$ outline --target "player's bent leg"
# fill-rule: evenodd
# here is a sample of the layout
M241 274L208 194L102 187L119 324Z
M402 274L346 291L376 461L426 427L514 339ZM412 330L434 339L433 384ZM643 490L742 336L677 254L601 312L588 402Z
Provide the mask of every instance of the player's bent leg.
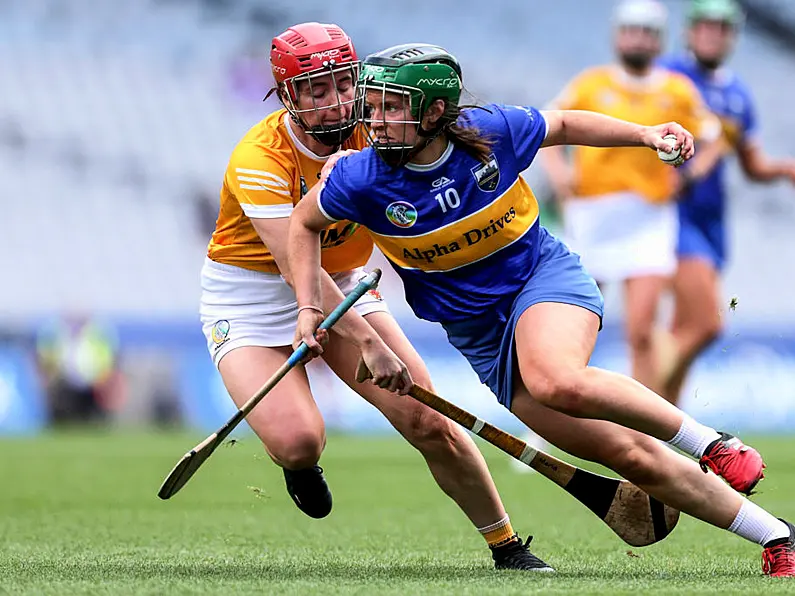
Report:
M458 425L408 396L400 396L382 389L370 383L357 383L354 378L355 368L359 353L356 347L333 335L323 358L341 379L369 402L376 406L408 441L422 453L441 488L457 502L477 527L487 526L504 517L505 512L484 461L471 438ZM377 312L366 315L366 319L384 340L406 364L415 383L422 386L432 386L427 369L392 317L388 313Z
M671 333L675 343L676 359L669 375L664 381L663 396L673 403L678 403L683 385L690 368L698 356L718 337L722 330L720 297L719 293L720 285L719 274L712 262L704 258L685 258L680 259L673 283L675 303Z
M245 419L262 442L273 461L282 468L295 469L310 467L318 462L325 443L324 422L311 394L305 370L301 367L296 367L285 376L270 392L266 398ZM238 407L247 402L289 357L292 350L288 347L243 346L229 352L221 360L218 367L228 392Z
M740 508L741 496L713 475L705 475L695 461L675 452L653 438L607 421L578 419L545 407L531 397L525 388L520 385L515 389L512 405L512 412L545 439L571 455L599 463L613 470L664 503L721 528L728 528Z
M700 424L655 393L635 380L620 374L588 366L599 325L599 316L584 308L568 304L541 302L531 306L522 313L515 328L515 348L522 382L534 399L543 405L574 417L607 420L667 442L694 457L702 459L702 464L709 465L707 460L714 459L712 468L737 490L748 493L762 477L764 464L759 453L731 437L724 437L715 430Z
M314 518L324 518L331 511L332 499L321 468L317 465L325 444L325 431L323 419L312 397L306 373L302 366L291 370L252 411L245 419L261 441L272 460L283 469L288 492L300 510ZM289 357L292 350L288 347L241 346L230 351L221 358L218 367L228 392L238 407L247 402Z
M560 448L575 456L600 463L612 469L657 499L694 517L764 546L763 557L763 569L766 574L777 576L795 576L795 528L742 497L715 476L703 474L695 462L674 452L650 437L606 421L576 419L543 406L533 399L524 387L517 383L513 398L512 411L535 431Z
M659 302L663 292L669 282L669 278L658 275L649 275L627 279L624 283L625 297L626 336L630 348L633 378L654 390L659 390L658 357L655 329Z
M359 358L358 348L333 334L323 357L332 370L355 391L380 410L401 435L422 454L435 480L442 490L455 501L482 534L491 548L496 568L505 568L550 571L550 567L527 550L529 539L523 543L515 534L483 457L472 439L463 428L408 396L396 395L369 383L358 383L355 379L355 365ZM430 377L423 362L391 315L385 312L372 312L365 317L379 335L406 364L416 384L433 389Z

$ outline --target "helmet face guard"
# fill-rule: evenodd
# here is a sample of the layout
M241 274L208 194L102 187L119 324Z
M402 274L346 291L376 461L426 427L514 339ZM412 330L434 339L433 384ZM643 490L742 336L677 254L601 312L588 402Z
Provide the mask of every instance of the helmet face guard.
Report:
M378 155L390 166L404 165L443 131L450 121L448 117L441 118L430 131L422 128L422 119L427 109L435 100L440 99L447 105L457 106L462 92L461 72L457 60L442 48L427 44L406 44L387 49L367 57L362 65L357 87L358 112L367 129L369 142ZM400 107L403 115L395 119L389 117L388 97L393 94L401 98ZM407 136L407 130L415 130L411 144ZM392 136L399 127L403 128L396 139ZM368 105L368 92L371 100Z
M708 70L715 70L724 62L733 49L736 36L739 32L744 22L744 15L739 4L731 0L694 0L688 13L688 23L691 33L695 30L699 24L709 22L721 24L722 40L718 45L700 52L690 44L689 48L701 66Z
M355 85L359 75L359 62L350 62L339 65L335 64L334 60L330 60L324 67L298 75L282 82L282 98L286 109L293 119L310 135L321 143L328 146L339 146L353 134L358 121L357 110L357 103L355 95L350 99L344 101L337 85L337 79L339 75L349 74L351 78L351 85ZM336 124L318 124L310 126L304 117L313 113L319 115L326 110L336 110L343 111L346 106L350 108L350 116ZM320 78L327 79L332 88L336 99L336 103L328 106L318 106L315 98L314 89ZM306 108L298 108L301 83L306 83L313 106Z
M272 40L270 59L273 74L281 101L295 122L310 135L322 144L333 147L340 145L352 135L357 123L355 92L349 100L343 100L337 81L341 76L350 75L352 87L358 81L359 64L353 44L345 32L337 25L312 22L299 24L289 28ZM337 110L339 114L348 106L351 112L345 120L331 124L308 125L307 117L321 114L325 110ZM324 85L330 84L337 101L333 105L318 106L313 87L321 84L321 78ZM303 85L307 85L312 107L300 107L300 91ZM322 122L322 117L317 117L318 122Z
M424 102L424 93L419 89L375 80L371 77L364 76L359 82L356 93L358 106L357 110L366 129L368 142L382 159L388 164L396 167L404 164L412 157L417 141L409 143L407 139L407 132L412 126L415 131L420 131L421 123L419 108ZM399 96L404 115L407 105L411 119L387 119L387 99L389 93ZM384 134L394 132L395 125L402 125L402 131L398 139L391 136L380 137L374 128L380 127ZM367 103L368 93L375 93L380 104L376 113ZM373 117L378 114L378 118Z

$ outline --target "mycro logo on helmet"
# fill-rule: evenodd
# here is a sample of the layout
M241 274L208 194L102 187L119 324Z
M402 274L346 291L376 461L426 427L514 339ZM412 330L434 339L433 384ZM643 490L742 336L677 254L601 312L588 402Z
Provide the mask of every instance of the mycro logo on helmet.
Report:
M321 52L315 52L310 55L310 59L321 58L329 58L338 56L340 53L340 49L331 49Z
M286 74L287 70L285 67L278 67L274 65L272 68L273 72L278 74L282 74L282 75Z
M431 79L423 78L418 80L418 85L424 85L440 87L449 88L454 88L458 87L458 79L450 77L452 78Z
M388 220L394 225L400 228L407 228L411 227L416 223L417 217L417 209L411 204L404 201L397 201L388 205L385 212Z

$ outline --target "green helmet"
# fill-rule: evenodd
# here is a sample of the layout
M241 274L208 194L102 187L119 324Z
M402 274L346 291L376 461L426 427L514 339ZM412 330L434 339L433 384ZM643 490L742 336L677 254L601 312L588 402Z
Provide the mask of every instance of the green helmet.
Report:
M404 124L417 126L420 135L426 139L425 145L436 136L451 119L443 118L435 129L428 131L421 128L421 120L428 106L437 99L442 99L449 105L458 106L463 86L461 68L456 58L444 49L435 45L415 43L395 46L367 56L362 63L357 91L361 104L359 113L363 116L364 123L372 128L374 121L371 117L366 101L368 92L376 91L380 93L382 102L386 100L387 93L396 93L408 100L411 120L389 120L390 124ZM414 145L406 144L405 131L403 140L378 141L373 134L369 135L371 143L380 156L393 165L405 163L416 151Z
M721 21L729 23L735 27L739 27L743 22L744 16L740 6L735 0L692 0L688 13L688 21L692 23L703 20L708 20Z

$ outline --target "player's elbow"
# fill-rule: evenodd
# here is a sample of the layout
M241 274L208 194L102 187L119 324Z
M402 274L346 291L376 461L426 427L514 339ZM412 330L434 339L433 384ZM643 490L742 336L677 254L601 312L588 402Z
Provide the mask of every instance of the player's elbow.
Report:
M325 226L320 226L318 229L313 223L310 210L307 205L303 201L296 206L291 214L290 219L290 225L289 232L291 237L297 238L304 240L319 235L321 231Z
M753 182L758 183L767 181L767 177L765 176L763 171L757 167L749 165L745 165L742 169L745 176L747 180Z
M740 153L740 164L747 179L753 182L768 182L776 178L775 173L771 165L759 151L750 151L745 154Z
M772 181L775 177L770 170L757 166L744 168L744 173L749 181L757 183L764 183Z

